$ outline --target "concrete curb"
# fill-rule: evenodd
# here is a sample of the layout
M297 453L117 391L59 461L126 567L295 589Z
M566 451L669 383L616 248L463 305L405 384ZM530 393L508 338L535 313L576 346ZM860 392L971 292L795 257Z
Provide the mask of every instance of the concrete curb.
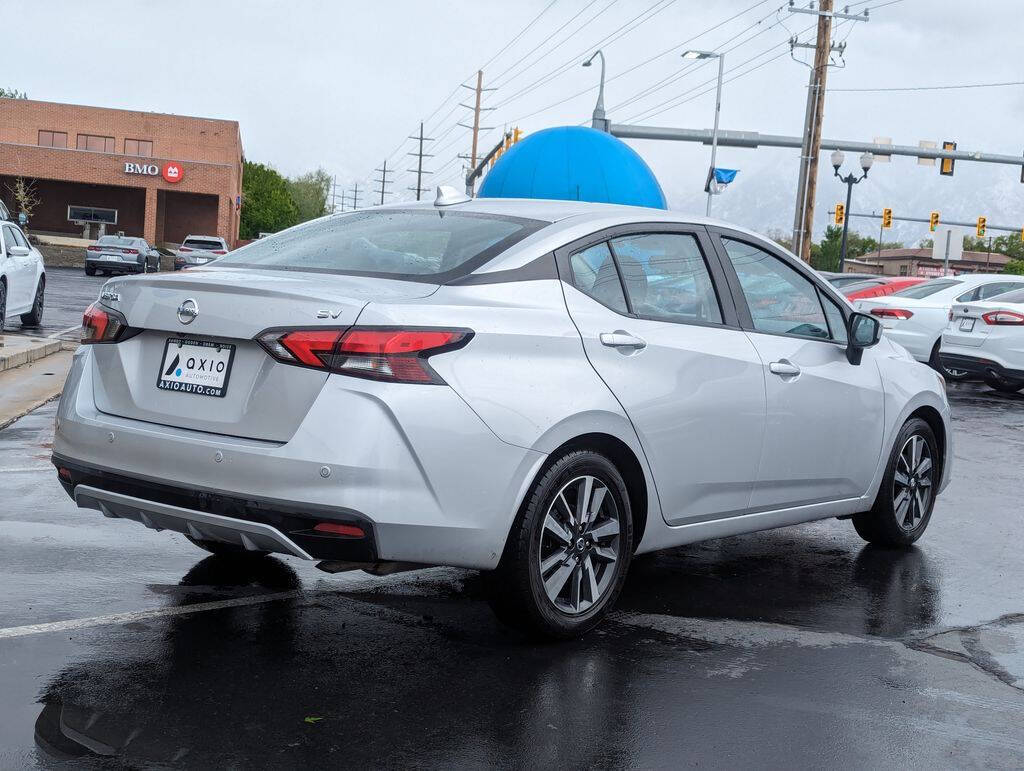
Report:
M38 360L59 352L63 349L63 341L56 339L47 339L30 338L13 335L0 335L0 373Z
M44 360L37 360L15 369L0 373L0 394L4 395L0 400L0 430L5 429L21 417L60 396L73 358L73 351L69 350L63 351L58 349L56 354Z

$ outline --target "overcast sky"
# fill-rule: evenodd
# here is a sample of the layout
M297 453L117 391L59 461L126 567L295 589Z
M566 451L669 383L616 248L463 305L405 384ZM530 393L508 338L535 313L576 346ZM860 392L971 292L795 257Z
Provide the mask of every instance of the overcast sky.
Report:
M714 77L714 64L685 72L680 53L690 47L727 50L726 79L763 65L724 86L722 128L799 134L808 69L790 58L786 39L812 25L814 17L777 10L784 0L490 0L379 0L375 2L338 2L239 0L74 0L4 0L4 17L15 25L0 49L0 85L26 90L31 98L239 120L247 157L293 175L320 166L339 177L339 185L368 180L386 156L401 169L412 168L403 141L424 117L437 154L426 166L444 171L432 181L454 181L460 171L453 157L469 148L465 130L453 125L470 117L448 97L456 89L468 104L471 92L457 88L484 65L485 84L499 87L487 97L491 144L502 126L515 121L526 131L588 120L596 92L572 96L596 85L597 69L577 66L598 44L608 60L607 107L613 121L700 128L712 125L713 94L704 82ZM1023 0L873 0L849 3L857 10L874 6L869 23L842 22L835 37L846 42L845 67L830 70L829 85L836 88L912 87L1024 80ZM1016 154L1024 152L1024 86L998 88L904 92L833 92L828 97L824 133L829 137L868 140L880 135L908 145L921 139L958 141L961 148ZM670 193L702 186L708 149L675 143L635 142ZM740 167L750 180L762 169L795 168L795 151L724 150L719 165ZM905 160L878 172L891 175L936 174ZM491 62L492 57L540 13L537 23ZM402 173L393 188L401 193L412 180ZM650 88L656 89L628 105L617 106ZM1016 176L1020 171L1007 167L997 173Z

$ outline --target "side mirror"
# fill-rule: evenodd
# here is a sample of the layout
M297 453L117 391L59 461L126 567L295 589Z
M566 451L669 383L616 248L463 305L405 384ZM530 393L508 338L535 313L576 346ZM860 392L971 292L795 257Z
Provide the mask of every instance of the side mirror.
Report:
M9 246L7 251L9 256L13 257L17 257L28 256L30 253L30 249L27 247L17 245L13 246Z
M852 365L860 365L864 349L876 345L881 338L882 330L880 322L872 316L854 311L850 317L848 323L848 343L846 351L848 360Z

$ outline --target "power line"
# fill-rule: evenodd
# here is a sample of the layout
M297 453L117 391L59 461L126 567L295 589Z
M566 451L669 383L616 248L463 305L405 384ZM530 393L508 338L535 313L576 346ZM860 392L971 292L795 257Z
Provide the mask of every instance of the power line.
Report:
M524 35L550 8L554 6L557 0L551 0L551 2L538 14L517 34L478 69L483 69L487 67L492 63L506 50Z
M1003 82L926 86L904 87L877 87L827 88L828 92L901 92L947 90L1017 86L1024 86L1024 81Z

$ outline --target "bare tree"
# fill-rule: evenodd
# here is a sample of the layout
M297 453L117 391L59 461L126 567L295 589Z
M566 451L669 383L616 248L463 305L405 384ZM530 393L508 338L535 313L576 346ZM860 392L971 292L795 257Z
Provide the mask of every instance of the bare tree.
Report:
M25 212L26 218L31 219L33 212L37 208L41 201L36 194L36 185L34 180L26 180L20 176L15 178L13 185L8 185L8 189L13 197L19 212Z

